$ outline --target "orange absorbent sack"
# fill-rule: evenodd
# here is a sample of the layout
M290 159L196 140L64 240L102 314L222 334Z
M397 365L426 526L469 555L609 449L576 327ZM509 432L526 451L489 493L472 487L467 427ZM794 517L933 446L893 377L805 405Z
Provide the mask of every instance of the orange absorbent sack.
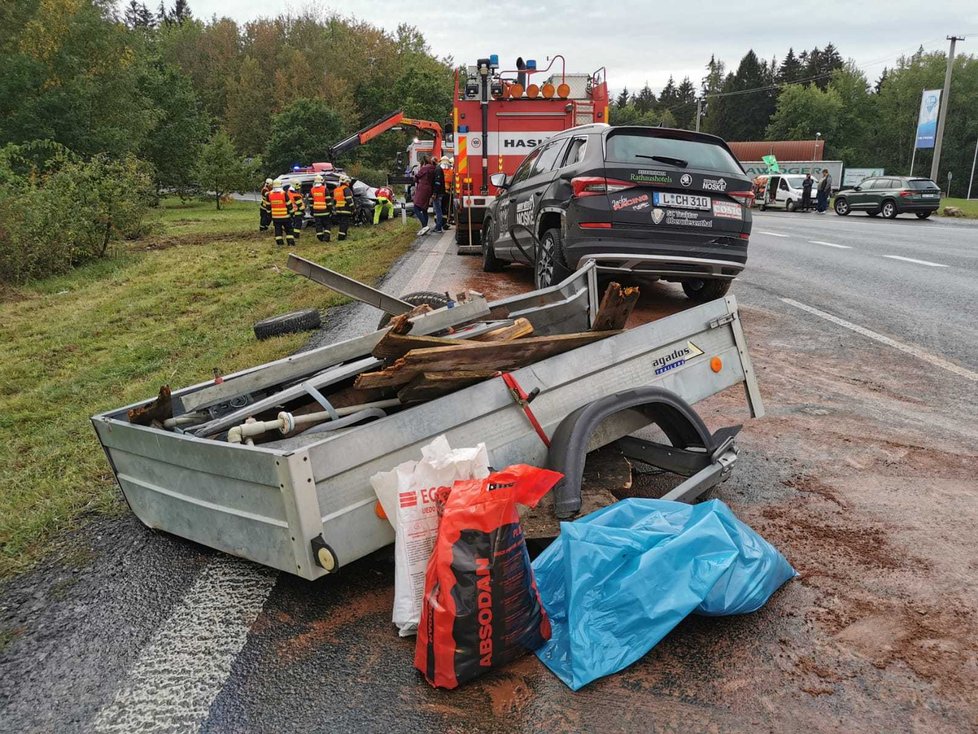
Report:
M537 648L550 638L550 623L541 604L519 520L517 505L535 506L561 477L561 473L517 464L480 480L456 481L450 489L442 490L438 498L441 515L434 549L427 567L423 605L415 652L415 666L435 687L452 688Z

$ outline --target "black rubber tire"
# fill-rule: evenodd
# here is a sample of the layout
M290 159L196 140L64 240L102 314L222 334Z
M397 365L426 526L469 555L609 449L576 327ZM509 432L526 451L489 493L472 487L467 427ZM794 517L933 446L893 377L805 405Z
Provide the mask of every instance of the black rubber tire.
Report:
M792 199L788 199L785 204L785 208L787 212L792 212L795 210L796 206Z
M917 218L923 220L928 218L931 216L932 212L916 212L915 215Z
M895 219L898 213L895 202L888 200L882 203L880 210L884 218L891 219Z
M469 246L469 235L467 230L463 230L458 222L456 222L455 237L456 243L461 246ZM481 244L481 230L472 230L472 245L477 246Z
M834 204L834 210L837 215L843 216L847 216L851 211L848 200L844 198L836 197Z
M684 292L689 299L698 302L706 302L721 298L726 295L732 285L732 280L722 280L690 279L684 280L681 284Z
M558 284L571 275L573 271L567 264L563 249L560 228L550 228L543 233L539 241L541 248L547 247L549 242L552 248L552 267L547 270L541 270L541 264L546 261L541 259L540 252L535 252L534 262L533 266L535 287L539 289Z
M481 238L481 245L483 261L483 268L484 272L499 272L503 270L507 263L497 258L494 251L493 242L493 238L491 233L492 227L492 221L488 220L484 226Z
M415 306L426 304L430 306L434 309L442 308L448 305L449 300L445 293L422 291L401 296L401 300L405 301ZM385 328L391 319L391 315L385 313L378 323L378 330Z
M263 340L274 336L313 330L320 328L321 324L320 312L315 309L308 309L275 316L265 319L254 324L253 329L256 339Z

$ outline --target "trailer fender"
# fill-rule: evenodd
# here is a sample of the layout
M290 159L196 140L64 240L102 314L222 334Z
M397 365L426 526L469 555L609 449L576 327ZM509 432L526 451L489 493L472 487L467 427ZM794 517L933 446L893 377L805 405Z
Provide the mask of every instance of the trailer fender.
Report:
M713 436L692 407L676 393L659 387L643 387L612 394L585 405L566 416L553 434L548 457L548 468L563 473L563 478L554 486L555 514L561 520L572 516L581 509L581 485L590 435L608 417L626 410L639 410L664 432L673 446L668 447L629 437L623 440L637 444L631 448L656 456L652 461L670 471L689 476L712 463L715 450L720 444L729 442L739 429L722 429Z

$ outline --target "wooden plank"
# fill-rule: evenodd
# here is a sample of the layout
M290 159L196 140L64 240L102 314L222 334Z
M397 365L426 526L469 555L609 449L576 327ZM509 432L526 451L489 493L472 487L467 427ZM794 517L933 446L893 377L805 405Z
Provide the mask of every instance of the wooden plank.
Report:
M356 378L355 387L361 389L388 387L408 384L416 375L426 372L446 372L469 369L510 370L545 359L619 333L615 331L603 331L543 337L532 337L506 342L479 343L462 347L445 347L414 350L383 371L363 373Z
M418 349L442 347L471 345L471 342L460 339L423 336L404 335L395 333L392 328L381 340L372 351L372 355L379 359L398 359L413 350Z
M190 412L228 400L233 397L250 393L304 377L344 362L366 356L385 334L385 329L294 355L224 377L224 382L219 384L202 384L189 389L193 391L181 390L174 398L174 413ZM411 327L417 335L428 334L489 316L489 308L484 298L478 297L449 309L442 309L416 317Z
M592 331L619 330L624 328L627 321L639 298L640 292L639 287L628 287L624 288L616 282L611 282L606 289L602 299L592 327Z
M519 318L510 326L497 329L480 336L474 337L474 341L486 342L495 341L509 341L531 335L533 332L533 326L526 318Z
M416 375L409 383L398 392L398 399L406 403L433 399L491 378L498 373L494 371L483 371L459 370L450 372L438 373L424 373Z

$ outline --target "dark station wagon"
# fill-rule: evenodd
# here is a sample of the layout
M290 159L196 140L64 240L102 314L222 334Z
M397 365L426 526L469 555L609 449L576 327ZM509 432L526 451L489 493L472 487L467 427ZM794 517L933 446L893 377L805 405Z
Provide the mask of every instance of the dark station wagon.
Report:
M511 262L533 265L537 288L558 283L586 260L594 260L600 273L629 275L679 282L690 299L711 300L723 296L745 265L751 225L752 183L722 138L686 130L597 124L577 127L559 133L528 155L510 178L499 172L490 178L500 192L486 216L482 240L484 270L493 272Z
M931 179L915 177L881 176L865 179L857 186L839 191L835 198L834 209L838 215L845 216L854 211L863 211L872 216L879 215L891 219L902 213L914 213L918 219L926 219L940 207L941 192L939 186Z

